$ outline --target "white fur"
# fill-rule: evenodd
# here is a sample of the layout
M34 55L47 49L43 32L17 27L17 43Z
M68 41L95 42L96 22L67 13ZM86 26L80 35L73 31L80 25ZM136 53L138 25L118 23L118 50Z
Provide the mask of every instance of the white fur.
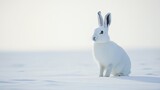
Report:
M108 33L108 26L110 25L111 21L111 15L110 13L106 14L104 21L104 22L102 25L103 19L101 15L101 13L99 10L98 15L99 26L95 31L93 36L94 46L94 55L96 59L98 62L100 68L100 72L99 76L101 77L106 76L104 77L109 77L111 73L115 76L128 76L130 74L131 64L130 60L126 52L119 46L115 43L111 41L110 40ZM104 71L106 71L105 74L106 75L103 75Z

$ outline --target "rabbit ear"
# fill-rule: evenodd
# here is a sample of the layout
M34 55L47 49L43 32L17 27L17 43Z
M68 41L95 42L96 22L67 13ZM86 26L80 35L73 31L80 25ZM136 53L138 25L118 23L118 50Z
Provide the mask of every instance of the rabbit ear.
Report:
M110 25L111 21L111 13L107 13L105 16L104 25L104 27L108 27Z
M103 26L103 17L102 19L101 11L100 11L96 14L98 14L98 22L99 26Z

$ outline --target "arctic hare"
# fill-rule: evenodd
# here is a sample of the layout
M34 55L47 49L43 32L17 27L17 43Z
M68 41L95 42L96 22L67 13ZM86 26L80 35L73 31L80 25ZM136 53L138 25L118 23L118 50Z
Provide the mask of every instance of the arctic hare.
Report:
M98 62L100 68L100 72L99 76L101 77L106 76L104 77L109 77L111 73L112 74L115 76L128 76L130 74L131 64L130 60L126 52L118 45L112 41L110 39L108 33L108 28L111 22L111 14L109 13L106 14L103 23L103 19L100 11L96 14L98 14L98 19L99 27L95 29L95 31L92 38L94 42L94 54L95 58ZM103 75L104 71L106 71L105 74L106 75Z

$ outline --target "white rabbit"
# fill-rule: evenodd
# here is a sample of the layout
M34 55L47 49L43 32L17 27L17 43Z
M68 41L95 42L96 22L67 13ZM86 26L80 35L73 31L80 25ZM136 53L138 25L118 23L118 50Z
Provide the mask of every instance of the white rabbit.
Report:
M104 19L104 23L103 24L103 19L101 15L101 14L100 10L97 14L98 14L98 19L99 27L95 29L95 31L92 38L93 38L94 44L94 55L96 60L97 60L100 67L100 72L99 76L102 77L104 77L102 76L109 77L111 73L112 74L115 76L128 76L130 74L131 64L130 60L126 52L118 45L112 41L111 42L108 33L108 28L111 22L111 15L110 13L106 14ZM103 75L104 71L106 71L105 74L106 75Z

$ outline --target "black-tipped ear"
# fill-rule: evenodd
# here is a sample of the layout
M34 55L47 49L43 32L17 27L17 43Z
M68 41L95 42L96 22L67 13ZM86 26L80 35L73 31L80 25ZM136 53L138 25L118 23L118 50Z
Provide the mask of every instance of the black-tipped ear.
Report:
M100 11L96 14L98 14L98 22L99 26L103 26L103 18L101 14L101 11Z
M104 26L107 27L111 24L111 13L107 13L105 17Z

